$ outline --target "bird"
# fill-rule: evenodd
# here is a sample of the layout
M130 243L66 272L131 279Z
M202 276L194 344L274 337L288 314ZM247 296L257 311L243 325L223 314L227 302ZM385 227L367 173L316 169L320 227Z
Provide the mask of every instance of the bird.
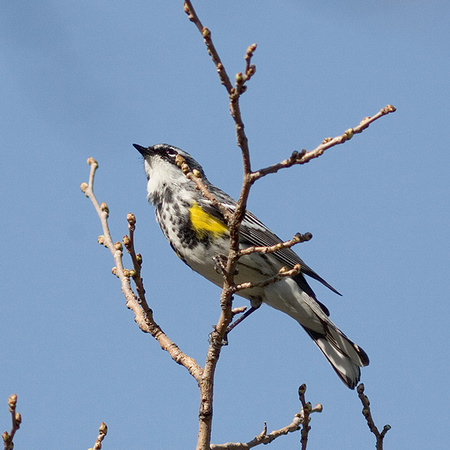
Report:
M196 188L195 182L188 178L183 171L180 162L186 163L190 171L200 177L210 193L231 213L235 210L237 202L227 194L209 182L201 165L188 153L172 145L158 144L147 147L132 144L142 154L147 181L147 199L155 208L156 220L175 253L192 269L219 287L223 286L223 273L218 269L217 260L229 254L230 236L226 219L219 208ZM288 315L297 321L320 349L339 377L349 389L354 389L360 379L360 368L369 365L369 359L365 351L351 340L330 320L328 308L320 302L306 280L305 276L315 279L337 294L336 290L301 260L291 248L283 248L273 253L254 252L241 257L237 264L235 283L252 282L252 289L239 290L237 294L249 300L255 309L264 303ZM272 246L283 242L250 211L246 211L239 230L239 248L243 249L255 246ZM276 282L264 285L264 281L275 276L282 270L294 268L298 263L301 268L300 273L282 278Z

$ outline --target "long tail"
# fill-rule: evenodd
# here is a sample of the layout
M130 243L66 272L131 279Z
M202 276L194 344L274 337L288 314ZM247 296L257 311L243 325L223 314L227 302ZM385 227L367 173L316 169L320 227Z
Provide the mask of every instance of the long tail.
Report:
M305 330L315 342L325 356L341 379L350 389L354 389L360 379L360 368L369 365L369 359L365 351L349 339L336 327L325 324L325 334L316 332L303 326Z

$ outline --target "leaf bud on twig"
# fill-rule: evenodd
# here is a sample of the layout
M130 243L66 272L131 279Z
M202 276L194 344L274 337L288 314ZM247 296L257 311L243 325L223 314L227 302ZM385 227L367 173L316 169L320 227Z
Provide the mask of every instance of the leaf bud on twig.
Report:
M206 27L203 27L202 32L201 32L204 39L210 39L211 35L211 31Z
M17 401L17 396L18 395L14 394L10 396L8 400L8 403L10 410L16 407Z
M22 422L21 414L17 412L14 417L15 424L18 429L19 427Z
M247 60L251 58L257 47L257 44L255 43L249 46L246 52L245 60Z
M102 202L100 206L101 210L106 213L106 216L109 217L109 209L106 203Z
M354 135L354 131L353 128L352 128L345 130L344 136L346 140L350 140L353 136Z
M122 240L123 245L128 249L131 247L131 241L128 235L125 235Z

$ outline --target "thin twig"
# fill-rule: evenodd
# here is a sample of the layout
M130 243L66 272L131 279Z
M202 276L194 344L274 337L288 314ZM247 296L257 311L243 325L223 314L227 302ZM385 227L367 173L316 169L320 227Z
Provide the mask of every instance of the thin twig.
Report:
M302 450L306 449L307 438L309 430L310 414L317 412L322 412L322 405L318 404L312 408L310 403L305 401L304 393L306 390L306 385L302 385L299 389L299 393L302 404L302 408L300 413L295 414L292 422L288 425L278 430L275 430L270 433L267 433L267 424L264 423L263 431L248 442L244 443L240 442L234 443L230 442L223 444L214 444L210 446L211 450L243 450L250 449L262 444L268 444L279 437L302 429ZM302 390L302 394L300 394L300 390Z
M241 290L250 289L258 287L264 287L275 283L279 281L285 277L293 277L301 272L301 264L296 264L292 269L288 270L285 267L281 268L277 274L262 281L257 283L247 282L241 283L234 286L234 292L237 292Z
M22 421L21 414L16 411L17 400L17 396L18 395L14 394L9 397L8 401L9 411L11 415L12 423L11 429L9 433L7 431L3 432L2 437L4 444L4 450L13 450L14 446L13 439L17 430L19 429Z
M230 95L233 88L230 80L223 66L220 58L211 38L211 33L209 29L203 26L201 22L196 13L191 1L187 0L184 3L184 10L188 16L189 20L193 22L196 26L202 35L208 52L216 67L222 85L224 85Z
M210 446L211 450L241 450L250 449L262 444L268 444L277 438L283 435L294 432L298 431L300 429L301 419L301 414L295 414L292 422L288 425L278 430L275 430L267 434L267 426L264 422L264 427L262 432L246 443L239 442L235 443L230 442L223 444L214 444Z
M129 235L125 235L122 240L122 242L130 256L133 264L134 270L128 274L133 278L136 286L136 290L138 294L138 302L148 316L152 317L153 313L146 300L145 295L145 291L141 275L142 255L136 253L134 246L134 235L136 220L134 214L130 213L127 216Z
M371 413L370 406L370 402L368 398L364 393L364 384L362 383L357 386L357 392L363 406L362 414L363 414L367 422L369 428L371 432L375 435L376 439L376 450L383 450L383 440L387 432L391 429L391 425L385 425L381 433L380 433L373 420Z
M297 233L292 239L284 242L281 242L272 246L256 246L248 247L239 251L239 257L243 256L258 252L259 253L267 254L268 253L273 253L286 248L290 248L299 243L306 242L312 239L312 234L310 233L300 234L302 233Z
M202 368L198 365L194 359L189 357L179 349L179 347L166 335L158 324L154 320L152 311L148 306L144 296L138 300L132 289L130 283L130 277L139 273L140 279L140 271L136 273L136 264L134 272L124 268L122 260L123 252L123 245L119 242L113 243L109 229L108 222L109 209L105 203L99 204L93 192L94 175L98 167L97 161L93 158L88 158L88 162L90 169L89 184L81 183L81 189L91 201L100 219L102 225L103 233L98 240L101 244L108 248L113 256L116 265L113 269L113 273L118 277L121 283L122 291L126 299L126 306L134 312L135 320L141 330L152 335L159 343L162 349L167 351L175 362L185 367L198 383L202 376ZM137 262L137 256L134 249L132 234L126 241L130 248L129 252L134 254ZM131 218L133 228L136 222L128 215L129 227ZM143 296L143 286L139 288Z
M302 384L299 388L298 392L299 396L299 400L301 401L302 405L302 419L301 423L302 425L301 436L302 450L306 450L308 439L309 432L311 428L309 425L310 421L310 414L314 412L322 412L323 409L321 404L318 404L313 408L310 402L306 402L305 397L306 388L306 384Z
M319 157L328 149L340 144L342 144L351 139L354 135L362 132L369 127L370 124L382 117L397 110L393 105L387 105L386 107L381 109L378 113L371 117L367 117L362 120L358 126L348 129L341 135L334 138L326 138L321 144L311 151L302 150L301 152L294 151L289 158L277 164L255 171L249 176L252 183L264 176L275 173L282 169L288 168L294 165L299 165L307 163L313 159Z

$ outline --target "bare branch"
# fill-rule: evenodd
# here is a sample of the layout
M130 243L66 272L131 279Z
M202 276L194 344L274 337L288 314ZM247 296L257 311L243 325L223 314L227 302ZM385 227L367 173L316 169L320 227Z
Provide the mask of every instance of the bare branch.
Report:
M391 429L391 425L385 425L381 433L380 433L373 420L371 413L370 407L370 403L368 397L364 393L364 384L362 383L358 385L357 390L358 396L362 402L363 408L362 412L367 422L369 428L371 432L375 435L376 439L376 450L383 450L383 440L387 432Z
M306 242L312 239L312 233L307 233L303 234L297 233L291 240L279 243L272 246L262 246L258 247L256 246L248 247L239 251L239 257L251 254L256 252L265 254L269 253L273 253L285 248L290 248L299 243Z
M296 264L292 269L288 270L284 267L281 268L277 274L264 280L264 281L256 283L246 282L236 285L235 285L233 289L235 293L241 290L254 288L257 287L264 287L275 283L279 281L285 277L291 277L296 275L301 272L301 264Z
M268 434L267 431L267 426L264 422L264 427L262 432L247 443L237 442L239 443L230 443L211 445L211 450L241 450L250 449L262 444L268 444L280 436L300 430L302 427L302 450L306 449L307 438L309 430L310 414L317 412L322 412L322 404L317 404L313 409L310 403L305 401L304 394L306 390L306 385L303 384L299 389L299 394L302 404L302 408L300 413L295 414L292 422L288 425L278 430L275 430Z
M233 88L231 82L212 41L211 37L211 33L209 29L203 26L201 22L196 13L191 1L187 0L184 3L184 10L188 16L189 20L193 22L196 26L202 35L209 54L216 67L222 85L224 85L230 95Z
M4 450L13 450L14 446L13 439L17 430L19 429L22 421L21 414L16 411L17 400L17 396L18 395L14 394L9 397L8 401L9 411L11 415L12 423L11 429L9 433L7 431L3 432L2 437L4 444Z
M141 307L144 311L146 315L152 317L153 313L148 304L145 298L145 290L143 284L143 280L141 276L142 256L141 254L136 254L134 247L134 235L136 220L134 214L130 213L127 216L128 226L129 232L129 236L125 235L122 240L123 244L129 253L133 263L134 271L130 271L129 275L133 278L136 286L136 290L138 294L138 302Z
M303 150L300 152L294 151L289 158L279 163L254 172L249 176L252 183L264 176L270 174L275 173L282 169L290 167L294 165L299 165L307 163L313 159L322 155L326 150L349 140L356 134L363 132L371 123L388 114L396 111L395 107L391 105L387 105L386 107L381 109L378 113L371 117L367 117L362 120L358 126L348 129L341 135L334 138L327 138L318 146L313 150L309 151Z
M126 306L133 311L136 323L143 332L151 334L159 343L162 349L167 351L175 362L185 367L198 383L202 375L202 368L198 365L194 359L189 357L179 349L179 347L172 341L168 337L154 320L152 311L145 300L144 291L142 284L137 288L140 292L140 298L138 299L131 288L130 281L130 277L138 278L142 281L140 277L140 265L138 261L138 257L135 252L133 242L133 234L136 221L133 215L127 217L130 229L132 229L131 236L125 238L127 250L135 255L134 268L134 272L124 268L122 260L123 252L123 248L120 242L113 243L107 221L109 213L109 209L105 203L99 204L93 192L94 175L98 167L97 161L93 158L88 158L88 164L91 166L89 180L89 184L81 183L81 189L91 201L100 219L103 231L103 235L99 236L98 241L110 250L116 265L113 269L113 273L118 277L121 283L122 291L126 299Z
M306 388L306 384L302 384L299 388L298 392L300 400L302 404L302 419L301 421L302 425L301 436L302 450L306 450L309 432L311 428L309 425L310 421L310 414L314 412L322 412L323 409L321 404L318 404L313 408L310 402L306 402L305 397Z
M103 422L102 422L99 428L99 434L97 438L93 448L89 449L90 450L101 450L102 446L102 442L104 439L107 433L107 425Z
M267 434L267 426L265 422L264 429L260 434L256 436L250 441L246 443L240 443L242 442L234 443L216 444L211 445L211 450L239 450L250 449L262 444L268 444L277 438L283 435L294 432L298 431L300 428L301 418L301 414L295 414L292 422L288 425L278 430L275 430Z
M201 383L199 384L201 392L200 421L199 435L197 449L208 449L210 444L212 411L212 389L215 370L227 330L233 316L232 311L232 295L234 288L234 275L238 258L239 244L239 228L245 214L247 200L251 183L247 181L246 177L251 171L248 141L245 133L238 100L246 88L245 84L255 73L255 66L250 63L257 45L250 46L247 50L245 58L246 64L244 75L239 72L236 76L234 88L212 41L210 30L203 26L193 7L191 1L187 0L184 3L184 9L190 19L196 26L202 35L208 52L214 63L221 82L225 87L229 96L231 114L235 123L237 142L242 154L244 170L244 179L240 197L233 214L229 213L210 193L205 184L194 174L187 176L194 181L204 196L212 201L214 205L218 207L227 221L230 234L230 248L224 276L224 283L220 301L221 307L221 314L214 332L210 335L210 342Z

